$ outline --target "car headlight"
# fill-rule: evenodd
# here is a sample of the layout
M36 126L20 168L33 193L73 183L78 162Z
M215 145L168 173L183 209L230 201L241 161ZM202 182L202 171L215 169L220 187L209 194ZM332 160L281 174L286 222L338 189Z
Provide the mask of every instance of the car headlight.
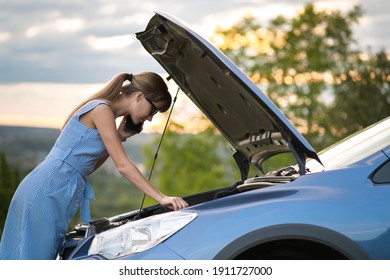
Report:
M192 221L197 215L196 213L188 212L176 211L149 217L141 220L131 222L116 228L111 229L96 235L89 249L88 254L89 255L99 254L109 259L116 258L127 255L141 252L150 249L163 241L178 231Z

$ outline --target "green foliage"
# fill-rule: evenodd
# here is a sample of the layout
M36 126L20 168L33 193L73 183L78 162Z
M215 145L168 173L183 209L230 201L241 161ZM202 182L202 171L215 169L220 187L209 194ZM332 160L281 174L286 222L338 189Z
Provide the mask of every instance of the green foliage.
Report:
M130 211L138 208L141 203L142 193L125 179L117 173L113 173L104 169L100 169L88 177L88 179L94 189L96 200L90 202L91 210L91 217L94 218L108 217Z
M375 122L390 115L390 86L389 82L390 72L390 61L383 50L376 54L369 54L369 57L363 61L358 53L350 57L350 62L346 64L347 70L343 80L334 86L335 94L335 101L329 109L329 113L322 124L335 139L339 139L344 135L348 135L365 127L370 125Z
M4 225L5 221L8 210L9 205L11 201L13 195L17 187L20 182L20 178L19 171L9 166L6 158L4 153L0 151L0 197L1 201L0 206L0 236Z
M262 28L254 17L246 17L228 30L216 30L215 36L221 39L220 48L259 85L264 88L270 98L286 115L303 134L315 148L320 149L360 129L389 115L390 101L389 80L390 82L389 61L385 51L375 54L369 51L365 53L356 51L357 45L353 35L352 28L358 21L362 14L360 5L345 13L338 11L320 11L312 4L306 4L302 13L290 18L280 16L272 20L267 28Z
M282 46L271 44L273 53L270 60L268 56L264 65L261 60L259 66L250 70L265 72L269 83L267 91L270 96L291 120L295 120L297 126L305 127L307 138L317 137L320 132L317 128L318 120L322 118L326 110L325 105L321 98L321 94L329 88L326 78L327 73L338 73L346 60L349 46L353 41L352 37L351 24L355 22L360 14L358 6L352 12L344 15L337 11L332 12L316 11L313 4L307 4L302 13L291 19L271 21L270 30L275 36L282 31L284 42Z
M221 136L217 134L215 128L210 127L197 134L183 134L175 132L174 127L178 124L170 124L166 134L153 171L153 176L151 180L165 195L183 196L204 191L224 187L239 179L239 175L232 158L228 147ZM146 163L147 167L151 168L155 151L153 146L147 146L143 149L148 159ZM155 141L156 145L160 140L158 137Z

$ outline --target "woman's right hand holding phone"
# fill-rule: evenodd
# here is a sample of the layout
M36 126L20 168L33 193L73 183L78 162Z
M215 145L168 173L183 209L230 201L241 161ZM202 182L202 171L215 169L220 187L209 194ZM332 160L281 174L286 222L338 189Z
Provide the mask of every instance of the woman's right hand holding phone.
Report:
M124 116L118 128L118 132L120 139L121 137L122 142L126 141L127 139L128 138L142 131L143 127L143 125L141 125L139 132L126 128L126 124L128 121L129 118L131 120L130 116Z

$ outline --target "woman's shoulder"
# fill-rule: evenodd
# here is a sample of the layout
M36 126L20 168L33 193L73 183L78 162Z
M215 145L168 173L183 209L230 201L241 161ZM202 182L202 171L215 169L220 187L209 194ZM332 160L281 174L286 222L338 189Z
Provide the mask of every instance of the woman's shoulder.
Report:
M77 116L77 115L79 116L88 112L96 108L97 107L101 107L110 109L111 108L110 103L106 100L100 99L96 99L88 102L84 105L77 111L75 115ZM98 106L100 105L108 105L106 106Z
M106 105L111 106L109 101L104 99L94 99L90 101L84 106L97 106L102 104Z
M107 100L101 99L95 99L88 102L83 106L79 109L83 110L87 110L88 111L95 108L96 107L100 105L106 105L110 107L111 106L109 102Z

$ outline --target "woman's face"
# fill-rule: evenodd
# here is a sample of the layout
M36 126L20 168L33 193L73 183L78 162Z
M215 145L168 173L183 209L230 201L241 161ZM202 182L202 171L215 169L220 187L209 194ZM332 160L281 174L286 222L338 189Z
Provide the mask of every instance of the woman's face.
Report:
M154 115L159 111L157 106L152 101L145 97L145 96L142 92L138 92L140 93L137 93L137 100L136 105L131 115L132 119L135 124L142 123L143 123L147 120L152 121Z

